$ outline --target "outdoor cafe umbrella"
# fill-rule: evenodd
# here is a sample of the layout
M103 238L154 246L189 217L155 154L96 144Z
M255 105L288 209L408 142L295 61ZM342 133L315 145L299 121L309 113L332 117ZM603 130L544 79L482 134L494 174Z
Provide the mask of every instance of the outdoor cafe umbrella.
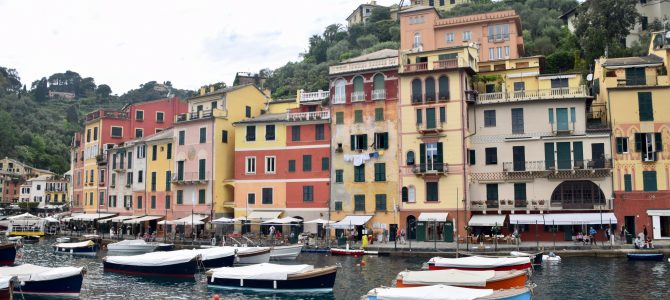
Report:
M235 219L225 218L227 217L222 217L217 219L216 219L211 222L214 224L226 224L235 222Z
M326 220L319 218L314 220L303 222L306 224L331 224L336 222L334 221Z

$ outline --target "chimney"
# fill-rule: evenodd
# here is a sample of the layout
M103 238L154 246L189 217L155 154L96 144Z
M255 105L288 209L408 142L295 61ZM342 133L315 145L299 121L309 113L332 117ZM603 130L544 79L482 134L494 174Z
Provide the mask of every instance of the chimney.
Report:
M206 90L206 87L201 87L199 91L199 95L201 96L205 94Z

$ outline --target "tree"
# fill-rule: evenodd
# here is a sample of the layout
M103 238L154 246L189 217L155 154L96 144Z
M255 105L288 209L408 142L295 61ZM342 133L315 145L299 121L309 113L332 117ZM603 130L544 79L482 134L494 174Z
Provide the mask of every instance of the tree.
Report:
M100 84L95 91L96 96L98 100L108 100L110 95L112 92L111 88L106 84Z
M367 21L373 23L379 21L386 20L390 20L391 18L389 9L385 7L376 7L372 9L370 16Z
M637 1L633 0L592 0L583 3L577 9L577 17L575 21L575 33L579 38L579 42L584 52L585 58L589 61L604 55L606 49L613 56L620 55L625 47L622 42L633 28L640 16L635 7Z
M76 93L77 97L84 97L90 93L94 93L96 90L96 85L94 79L91 77L88 77L81 79L77 87Z
M373 35L369 34L358 38L356 41L358 46L363 49L365 49L374 46L374 45L379 43L379 39Z
M37 80L33 82L31 87L31 91L33 94L35 100L39 102L43 102L47 100L49 95L49 92L47 84L47 78L43 77L41 80Z
M14 69L7 68L3 67L0 67L0 95L7 93L15 93L21 90L21 83L20 78L18 72Z

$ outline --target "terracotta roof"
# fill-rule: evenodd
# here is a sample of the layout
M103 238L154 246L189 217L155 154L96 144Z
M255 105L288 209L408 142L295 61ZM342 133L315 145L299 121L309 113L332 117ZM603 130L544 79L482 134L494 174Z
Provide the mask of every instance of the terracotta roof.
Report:
M651 55L636 57L611 58L607 59L602 65L604 67L619 67L637 65L652 65L663 64L663 60L661 57L651 54Z
M392 57L397 57L399 52L395 49L383 49L378 51L363 55L353 58L345 60L344 60L340 63L347 63L364 61L380 59Z

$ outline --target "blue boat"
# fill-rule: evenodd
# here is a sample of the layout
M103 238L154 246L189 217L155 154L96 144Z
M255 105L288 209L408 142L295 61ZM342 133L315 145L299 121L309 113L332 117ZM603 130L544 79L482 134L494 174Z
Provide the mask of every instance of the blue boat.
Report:
M528 287L499 290L466 288L443 285L433 285L430 286L399 288L382 287L373 289L366 295L368 300L402 299L413 300L433 300L437 299L446 300L462 299L485 300L531 300L531 293Z
M13 265L15 261L16 255L16 251L17 245L14 243L3 243L1 244L0 245L0 265Z
M0 267L0 276L16 276L22 284L14 286L14 294L46 296L57 296L78 297L80 294L85 269L81 267L65 267L51 268L28 264L18 265L20 266L8 267Z
M207 282L210 287L228 289L241 289L255 291L284 292L331 292L335 283L337 268L334 266L315 269L312 265L282 265L267 263L258 264L240 267L228 267L213 269L207 272Z
M99 246L94 242L90 240L86 240L88 241L73 243L59 243L52 246L55 253L77 255L82 255L95 256L98 250L99 250Z
M156 252L130 256L108 256L103 259L103 268L105 272L111 272L142 276L151 276L181 278L194 278L194 274L198 272L198 267L201 263L201 256L193 251L172 251L168 252Z
M663 261L664 255L661 253L628 253L627 256L628 260L632 260L651 261Z

